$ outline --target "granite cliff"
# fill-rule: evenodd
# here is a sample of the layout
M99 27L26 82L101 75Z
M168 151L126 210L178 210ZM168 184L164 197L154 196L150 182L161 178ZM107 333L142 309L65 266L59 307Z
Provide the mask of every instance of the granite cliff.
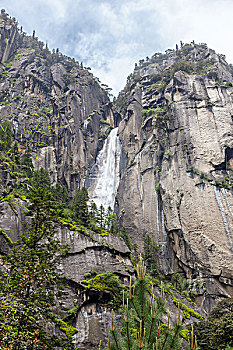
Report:
M14 137L24 152L28 147L32 150L34 169L46 168L53 182L66 186L71 198L78 188L85 185L93 199L104 204L114 203L114 208L121 226L125 226L132 242L136 244L139 251L143 251L145 238L147 234L160 245L159 267L162 273L170 278L175 270L191 282L196 281L196 301L202 310L209 312L218 299L233 296L232 260L233 250L232 174L233 166L233 68L227 64L223 55L218 55L204 44L187 44L173 50L167 50L164 54L156 53L151 59L141 60L127 80L126 86L113 103L109 100L107 89L81 64L57 51L51 52L34 36L27 36L22 30L17 28L17 22L3 12L0 21L0 113L1 121L7 120L11 125ZM94 233L84 237L67 230L60 230L61 240L71 245L71 250L61 269L71 282L72 292L68 300L71 309L74 305L74 300L78 298L79 302L74 322L81 331L76 340L85 349L97 347L99 339L106 340L106 330L110 315L103 305L108 296L102 293L84 293L84 287L81 282L87 272L95 268L98 273L112 271L121 278L122 282L127 283L132 266L129 250L121 238L113 236L101 238ZM15 235L21 230L21 217L17 217L3 204L0 209L1 225L10 227ZM1 240L1 253L6 253L4 245ZM111 182L111 190L102 186ZM4 186L12 186L8 181Z
M199 301L204 309L209 310L217 297L227 297L232 295L233 216L232 211L233 200L232 193L233 136L232 121L233 110L232 97L233 92L232 67L226 63L224 56L218 55L204 44L197 45L193 43L182 46L179 50L169 50L164 54L157 54L136 66L133 74L128 77L128 82L124 90L120 94L117 102L124 116L119 126L119 133L122 144L123 161L120 183L116 199L116 209L120 220L127 229L132 239L136 239L138 245L142 248L145 235L150 235L161 244L161 269L168 274L177 269L190 279L198 279L205 282L207 292L200 294Z

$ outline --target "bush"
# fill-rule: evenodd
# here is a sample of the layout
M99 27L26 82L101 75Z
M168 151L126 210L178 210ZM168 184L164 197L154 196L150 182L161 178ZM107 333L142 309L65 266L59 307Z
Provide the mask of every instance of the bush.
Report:
M213 350L219 350L224 349L228 346L233 347L233 298L229 298L218 303L216 307L212 310L207 319L207 321L203 321L194 325L194 331L201 349L206 350L212 349Z

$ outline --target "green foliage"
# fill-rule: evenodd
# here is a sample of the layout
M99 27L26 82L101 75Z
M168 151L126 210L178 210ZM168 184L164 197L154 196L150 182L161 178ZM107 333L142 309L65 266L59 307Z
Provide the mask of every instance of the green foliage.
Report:
M20 161L19 162L20 168L22 172L22 175L24 175L28 178L31 178L33 176L34 168L32 161L32 157L31 150L29 149L27 149L24 154L20 157Z
M99 211L97 217L97 223L101 229L104 228L105 220L105 210L102 204L99 209Z
M96 221L98 214L98 209L96 205L93 201L91 201L89 209L89 215L90 223L90 227L94 227L96 223Z
M50 108L42 106L33 113L33 116L38 117L47 118L50 114Z
M212 185L220 188L224 188L230 190L233 188L233 183L231 178L227 176L222 180L215 180L204 173L196 169L192 166L187 169L186 170L187 173L198 175L202 181L198 183L204 183L204 181L206 181ZM228 168L227 170L229 170Z
M81 208L77 210L80 211L80 217L83 218L85 214L86 222L78 221L76 213L75 215L74 204L72 207L74 213L73 216L76 221L89 227L93 231L100 234L102 237L107 236L111 233L116 236L121 236L131 251L132 245L129 237L124 227L120 229L118 221L116 215L110 206L106 211L102 204L99 209L93 201L87 206L89 197L85 195L83 199L79 200L79 205ZM80 198L80 189L77 193ZM86 189L82 190L87 194ZM83 205L81 206L81 202Z
M101 274L96 274L95 270L91 270L89 273L84 275L85 278L93 276L91 275L96 275L88 280L82 280L81 283L85 284L87 290L89 289L93 289L97 291L106 292L110 293L111 297L111 298L108 302L108 307L110 307L113 309L117 309L120 307L121 303L121 297L123 288L120 283L118 276L111 272L107 271Z
M158 108L153 108L143 109L142 112L143 120L142 127L145 127L148 121L149 120L153 119L153 126L159 129L167 129L167 123L171 116L171 115L166 107L162 108L160 107L156 107Z
M181 71L185 72L189 74L191 74L195 72L195 65L191 62L189 62L182 60L181 61L174 63L172 67L171 73L170 73L172 78L177 71Z
M5 239L8 245L11 246L13 245L13 241L12 240L6 232L6 228L5 230L2 228L0 228L0 236L2 235Z
M63 320L56 315L54 314L48 314L48 316L55 324L59 326L60 330L64 332L71 343L72 343L72 337L79 331L71 325L68 324Z
M120 235L118 223L116 217L116 215L111 208L112 207L108 207L108 209L105 217L104 224L105 229L110 233L112 233L114 235Z
M89 211L88 208L88 204L89 198L88 193L85 187L82 187L84 188L78 190L74 197L73 201L72 208L74 214L74 218L79 224L86 225L88 226L90 221Z
M42 168L37 171L34 171L32 177L31 175L30 183L33 188L38 188L36 189L42 188L46 188L53 196L58 202L62 203L68 207L69 201L69 195L68 191L66 187L61 185L58 183L54 186L51 185L51 182L50 177L48 171L43 168Z
M96 275L96 276L88 280L82 280L81 282L85 284L87 289L94 289L100 291L109 291L113 293L115 295L119 293L120 287L120 283L119 279L114 273L107 271L105 273Z
M56 183L55 187L52 187L51 190L53 195L55 199L61 203L64 203L66 207L67 206L68 206L70 198L69 195L68 191L66 187L61 185L58 183Z
M1 173L0 182L0 203L4 202L8 203L12 210L17 214L15 207L15 197L17 197L17 194L13 193L13 188L15 184L19 183L19 179L22 175L20 171L20 156L18 147L15 143L12 147L12 133L8 122L3 122L0 126L0 133L1 137L0 148L0 169Z
M8 121L6 120L4 120L0 125L0 151L2 151L7 152L10 148L12 143L12 139L13 133L12 135L11 127Z
M85 274L84 275L85 278L90 277L94 275L94 276L97 275L96 269L95 268L91 270L90 270Z
M157 107L159 108L153 108L143 109L142 111L142 115L145 116L149 116L154 115L163 114L167 111L163 108Z
M9 62L4 62L3 65L8 69L10 69L12 66L13 62L11 61L7 61Z
M58 339L57 337L48 334L45 330L45 325L51 322L52 309L55 307L65 281L57 272L57 267L61 256L67 252L68 246L62 246L55 236L62 211L62 207L55 201L50 192L45 189L40 188L38 189L33 189L29 192L27 197L30 201L25 214L30 218L24 225L24 233L20 234L18 239L15 243L11 244L11 253L2 257L4 268L0 270L1 277L0 282L0 345L2 348L23 349L54 349L57 345L72 348L71 339L70 335L77 331L62 321L54 322L60 326L61 331L65 332L67 337Z
M158 268L159 251L159 247L157 243L153 240L151 239L149 235L146 235L144 242L144 251L143 258L145 262L147 269L148 273L152 276L158 276L159 273Z
M165 293L169 294L174 304L178 306L179 304L180 309L183 311L184 315L185 318L190 319L191 316L195 317L194 318L202 320L203 319L201 315L197 312L193 310L194 309L188 307L181 299L176 298L172 290L172 288L165 288Z
M107 120L101 119L100 118L100 123L105 124L109 126L110 126L110 124Z
M217 350L225 349L227 346L231 348L233 347L233 299L229 298L222 301L218 303L216 307L211 311L206 321L194 324L194 332L197 337L201 349L206 350L210 349Z
M175 290L176 290L184 297L188 300L191 301L193 298L194 300L196 295L193 291L194 288L200 288L205 289L205 284L204 282L200 283L201 282L197 279L187 280L188 279L182 277L181 274L176 271L172 274L171 279L171 281L173 285Z
M47 190L51 188L51 181L49 176L48 171L43 168L42 168L39 170L34 172L31 182L31 183L33 187L38 189L41 188L46 188Z
M168 313L167 323L164 322L164 315L166 312L166 304L163 287L161 287L161 296L157 297L154 295L153 286L152 287L146 275L146 269L141 259L137 267L137 279L132 287L130 280L129 292L126 296L123 294L122 314L123 312L122 326L121 330L118 330L112 316L109 332L108 346L107 349L114 350L127 350L146 349L151 350L155 349L160 350L172 350L181 349L181 337L180 333L182 330L182 317L179 306L177 321L171 326ZM193 341L191 349L199 349Z
M133 250L133 246L131 242L130 238L125 228L126 227L123 227L120 232L120 236L124 241L126 245L127 245L131 252Z

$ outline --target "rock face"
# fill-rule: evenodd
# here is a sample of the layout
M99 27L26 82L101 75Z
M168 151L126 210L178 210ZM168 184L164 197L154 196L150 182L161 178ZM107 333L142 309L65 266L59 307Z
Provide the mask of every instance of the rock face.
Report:
M233 95L231 67L226 64L224 57L216 55L214 51L209 49L204 45L185 45L185 46L176 52L171 50L164 54L155 54L150 61L143 64L135 69L134 74L129 77L127 86L118 98L121 105L123 96L127 96L125 103L125 115L119 126L119 133L126 162L123 168L117 198L117 208L119 219L126 228L130 236L142 249L145 235L149 235L161 245L161 268L166 274L178 270L184 273L188 279L198 279L206 283L207 293L200 296L199 301L205 310L210 310L214 298L231 296L233 292L232 265L233 252L232 177L233 153L233 130L232 126L233 104Z

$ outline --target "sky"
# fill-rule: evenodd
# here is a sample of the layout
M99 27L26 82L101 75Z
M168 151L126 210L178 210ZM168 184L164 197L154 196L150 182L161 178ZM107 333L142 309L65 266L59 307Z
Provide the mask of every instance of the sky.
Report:
M89 0L0 0L0 8L4 8L11 17L15 17L26 33L31 34L35 29L36 35L41 40L48 43L49 49L58 48L63 53L76 59L87 67L91 67L91 72L112 89L115 96L124 87L128 75L133 71L135 62L143 58L152 56L156 52L163 52L169 48L173 48L181 40L185 43L193 40L197 43L206 43L218 53L225 54L228 62L233 64L233 47L232 43L233 29L233 0Z

